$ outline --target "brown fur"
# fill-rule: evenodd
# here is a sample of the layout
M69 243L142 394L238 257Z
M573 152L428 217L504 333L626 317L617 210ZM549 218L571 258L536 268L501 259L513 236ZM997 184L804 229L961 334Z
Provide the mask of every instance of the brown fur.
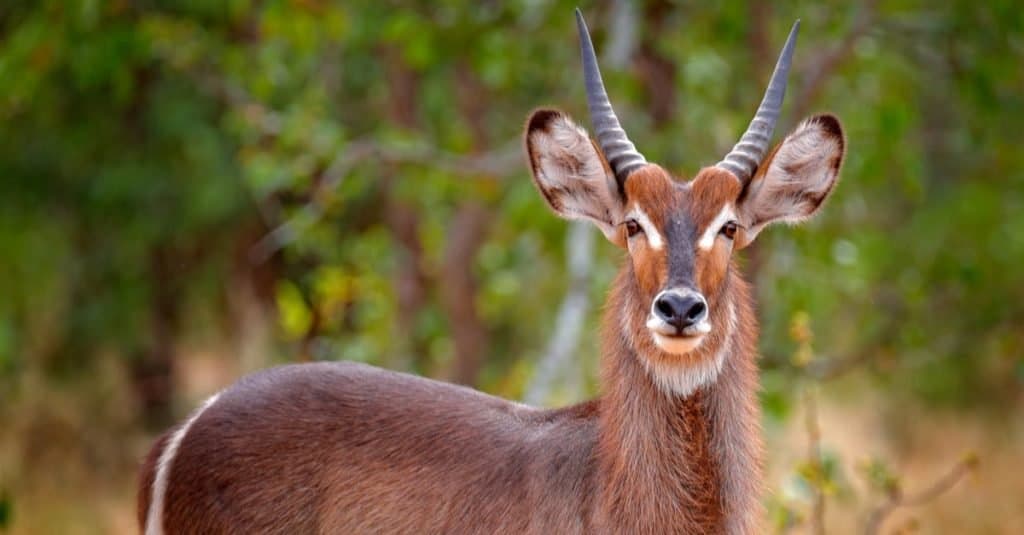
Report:
M680 192L666 171L657 165L648 165L633 172L625 184L625 188L627 202L624 212L629 212L635 205L640 205L657 229L664 228L666 222L675 212L679 203ZM635 277L642 295L652 297L661 289L668 275L667 246L658 251L648 246L647 240L637 240L635 249L630 252Z
M614 243L629 244L630 258L621 268L609 296L602 326L602 397L564 409L542 410L492 397L467 388L352 363L320 363L284 366L247 376L228 389L191 423L170 466L163 521L168 533L641 533L759 533L762 459L755 356L757 327L750 290L731 259L734 244L719 236L711 249L692 254L694 284L707 300L712 329L695 349L681 356L657 348L644 322L655 294L666 286L670 251L692 246L726 203L737 201L743 186L730 173L714 168L702 170L691 183L677 183L658 165L642 166L623 182L601 183L610 173L600 153L570 130L566 147L544 137L539 138L556 176L537 177L542 155L533 149L533 133L546 132L560 113L541 110L527 124L527 151L537 186L553 209L566 216L595 219ZM722 366L715 379L683 397L659 387L647 365L654 363L682 369L721 357ZM618 218L638 203L659 230L672 226L675 241L657 251L642 239L627 240ZM145 523L157 461L171 433L159 438L146 460L140 476L139 520Z
M740 192L740 184L726 171L713 167L703 169L691 183L690 194L687 208L702 233L718 214L718 210L727 202L734 202ZM720 292L726 276L729 271L729 265L732 255L732 246L723 240L717 240L710 251L698 250L695 265L695 278L698 285L704 292L710 303Z
M631 252L632 263L617 277L607 307L604 326L605 361L603 367L605 403L620 408L620 417L601 420L602 459L609 481L602 510L615 513L613 525L624 526L624 532L651 533L754 533L758 524L761 459L756 398L756 366L753 361L757 329L747 286L736 273L727 243L718 240L711 251L697 253L694 267L696 281L709 302L712 324L724 325L729 304L734 305L740 330L727 340L723 329L715 329L697 349L682 357L659 350L646 330L645 320L652 298L665 287L668 246L657 252L643 242ZM629 204L639 203L657 228L664 228L669 219L684 213L693 219L700 234L726 202L734 200L741 190L738 181L713 169L705 170L691 183L677 183L661 168L651 164L632 173L625 185ZM684 399L662 393L650 380L639 359L686 365L709 358L722 350L728 351L725 367L717 382Z
M685 400L659 391L640 364L641 358L657 358L640 321L646 308L631 263L622 269L610 297L604 324L604 397L589 403L555 411L527 408L459 387L348 363L285 366L244 378L197 419L183 441L171 468L165 508L165 525L180 533L264 532L493 533L722 533L727 516L757 516L758 447L756 433L758 415L754 397L753 320L748 313L736 341L714 332L693 358L705 358L728 342L735 346L720 385L736 392L718 393L718 383ZM150 453L140 487L140 519L145 519L154 465L165 438ZM740 497L724 493L723 472L736 473L746 482ZM745 467L727 455L734 449L744 453ZM742 312L750 309L742 292L736 299Z
M610 306L606 315L605 396L599 400L559 410L538 410L498 399L464 388L351 363L322 363L279 367L243 378L193 423L171 466L165 504L165 526L173 533L354 533L681 533L720 532L724 515L736 507L721 496L720 466L729 461L716 452L714 412L732 421L728 425L756 426L756 407L750 394L741 414L717 403L713 388L687 400L666 396L651 383L618 327L622 310ZM141 480L139 520L144 522L155 464L165 439L148 456ZM629 300L629 290L616 290L610 303ZM756 471L744 475L757 481Z
M726 202L734 200L740 191L739 183L726 172L712 168L703 170L696 179L688 183L675 182L666 171L657 165L648 165L633 172L626 183L628 207L639 203L657 228L664 228L669 219L685 214L693 219L699 234L703 231ZM623 320L629 324L633 342L645 357L655 361L668 362L693 361L711 357L722 343L717 339L723 332L713 332L699 350L682 357L661 351L646 332L645 322L649 305L657 293L665 288L668 275L667 259L672 243L657 251L642 240L631 253L633 276L636 280L636 295L632 298L640 304ZM729 245L719 239L711 251L697 251L694 266L695 281L708 302L713 324L725 324L727 310L721 297L730 268L731 251Z
M140 526L144 526L147 517L155 475L155 468L161 454L174 430L173 428L158 437L144 460L139 472L138 483L138 489L136 505L137 507L137 518Z

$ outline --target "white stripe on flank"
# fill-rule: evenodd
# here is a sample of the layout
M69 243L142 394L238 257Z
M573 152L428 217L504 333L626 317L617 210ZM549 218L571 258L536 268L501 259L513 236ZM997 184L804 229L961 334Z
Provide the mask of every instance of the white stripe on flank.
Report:
M726 203L719 213L705 229L698 242L698 247L703 250L710 250L714 244L714 240L721 229L727 222L736 218L736 216L730 203Z
M151 494L150 505L147 515L145 526L145 535L163 535L163 516L164 502L168 481L169 474L173 460L187 432L201 414L216 402L221 393L217 393L206 400L172 436L163 449L158 461Z
M647 237L648 242L652 249L659 250L664 246L664 240L658 230L658 229L639 205L635 205L633 209L626 218L631 218L637 221L643 229Z

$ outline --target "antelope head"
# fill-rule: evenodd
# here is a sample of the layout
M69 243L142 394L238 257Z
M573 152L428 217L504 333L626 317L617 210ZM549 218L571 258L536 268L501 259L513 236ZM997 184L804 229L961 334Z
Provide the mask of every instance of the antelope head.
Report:
M661 166L647 162L622 129L606 94L586 24L578 10L577 19L590 117L596 135L594 140L564 112L550 109L536 110L527 122L525 137L527 154L535 184L551 209L564 218L590 220L610 241L628 251L629 261L620 282L630 288L624 301L623 330L638 356L661 384L678 391L671 377L694 376L687 371L700 371L699 380L687 380L688 390L716 379L724 351L711 351L701 346L720 345L738 326L730 282L737 275L732 254L750 244L764 227L775 222L799 223L814 214L833 190L844 155L844 135L837 117L819 114L804 121L769 153L768 145L781 108L799 22L795 24L780 55L763 100L745 134L720 163L703 169L690 181L677 181Z

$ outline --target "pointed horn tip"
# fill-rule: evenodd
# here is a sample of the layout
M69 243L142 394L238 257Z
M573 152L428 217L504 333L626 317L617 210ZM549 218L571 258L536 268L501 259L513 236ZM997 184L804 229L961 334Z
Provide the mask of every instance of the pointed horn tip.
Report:
M579 8L575 8L575 14L578 37L581 47L593 49L589 32L589 28L583 16L582 12Z
M588 105L591 121L595 129L594 134L598 141L601 151L605 152L613 171L618 179L622 182L632 169L646 163L645 159L635 148L617 120L605 90L592 41L581 10L577 6L575 13L581 50Z
M780 114L796 39L801 20L796 19L781 52L767 89L760 105L746 132L741 136L740 140L718 165L732 172L742 181L746 181L760 164L768 148L768 143L774 130L776 120ZM751 165L746 165L740 168L735 159L748 160Z

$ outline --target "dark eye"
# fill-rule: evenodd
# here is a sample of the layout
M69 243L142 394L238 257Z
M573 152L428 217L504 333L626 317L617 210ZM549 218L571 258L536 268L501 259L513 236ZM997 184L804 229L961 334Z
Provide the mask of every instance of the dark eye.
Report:
M636 220L631 219L626 221L625 222L626 230L629 237L632 237L641 232L642 232L642 228Z
M729 221L721 228L720 233L730 240L734 239L738 229L738 224L734 221Z

